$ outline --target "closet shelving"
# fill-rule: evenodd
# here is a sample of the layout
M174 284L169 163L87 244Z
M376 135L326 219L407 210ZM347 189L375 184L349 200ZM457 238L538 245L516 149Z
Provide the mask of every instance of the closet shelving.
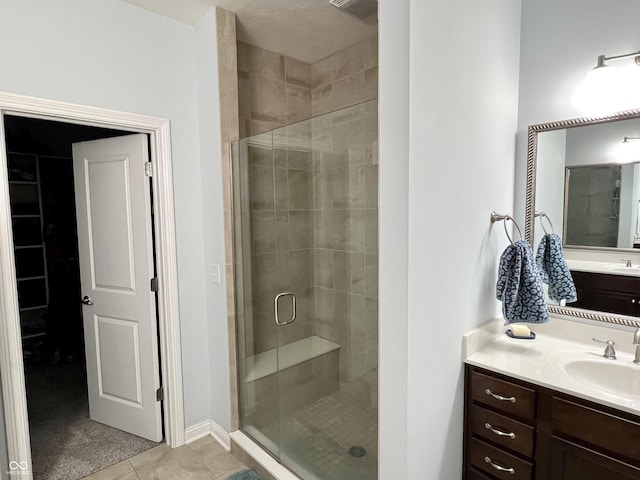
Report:
M49 299L47 276L46 250L44 244L43 206L38 157L36 155L8 152L7 157L15 259L22 334L23 340L36 339L46 334L46 317Z

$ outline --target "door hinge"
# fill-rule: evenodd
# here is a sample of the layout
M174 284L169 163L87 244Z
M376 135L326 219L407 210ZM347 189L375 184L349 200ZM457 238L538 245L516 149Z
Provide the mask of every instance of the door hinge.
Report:
M157 401L164 401L164 391L162 386L158 388L156 392L156 397Z
M152 177L153 175L153 170L152 163L150 162L145 162L145 175L149 177Z
M158 278L156 277L154 277L150 279L150 290L153 292L157 292L158 290Z

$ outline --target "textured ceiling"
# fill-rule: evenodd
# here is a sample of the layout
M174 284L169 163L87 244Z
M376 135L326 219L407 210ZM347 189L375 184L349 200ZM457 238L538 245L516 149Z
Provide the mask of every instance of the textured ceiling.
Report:
M192 25L196 23L215 4L237 13L237 35L239 40L307 62L312 63L346 47L365 39L377 32L377 20L375 14L363 20L346 13L330 5L327 0L124 0L124 1Z

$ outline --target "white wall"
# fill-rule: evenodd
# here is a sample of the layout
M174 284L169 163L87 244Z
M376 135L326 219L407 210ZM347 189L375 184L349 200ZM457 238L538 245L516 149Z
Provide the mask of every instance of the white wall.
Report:
M195 40L193 28L116 0L0 0L0 90L169 118L171 122L177 240L186 426L211 418L210 366L207 313L205 299L205 238L203 220L218 221L207 212L220 208L221 197L203 199L201 162L199 148ZM219 243L213 242L206 247L212 251L206 258L224 257ZM212 179L211 194L221 187ZM228 387L228 383L221 386L221 395Z
M555 233L562 236L562 227L564 212L564 193L567 133L566 129L539 133L538 148L537 178L542 180L536 184L536 210L545 212L553 225ZM535 225L534 245L538 245L545 231L540 227L541 220L537 219ZM547 220L543 220L545 229L550 230Z
M381 478L455 479L461 477L462 449L463 391L462 334L500 313L495 296L497 261L507 243L501 226L490 227L490 211L510 212L513 208L514 144L516 125L520 22L520 1L508 0L415 0L388 5L380 1L380 98L381 120L380 251ZM395 46L402 46L409 31L410 66L396 58ZM390 303L403 300L397 289L407 286L408 279L408 310L406 318L400 302L392 312ZM389 364L407 365L407 380L389 378L404 372L389 370ZM409 119L408 153L400 130ZM401 210L390 211L405 206L408 194L408 229ZM400 418L396 430L386 426L389 418ZM408 245L407 257L389 249L401 249ZM390 388L403 388L403 381L407 391L389 392ZM388 448L391 441L401 442L397 448ZM393 121L399 122L397 128L388 128ZM405 337L392 333L397 328ZM395 15L391 9L402 9Z
M207 270L207 275L211 273L211 265L216 264L220 266L221 285L205 282L206 288L208 327L208 339L210 358L211 410L211 418L228 432L231 427L231 411L228 331L226 303L226 284L224 249L224 224L222 196L221 136L218 73L218 58L216 24L216 10L214 7L195 27L197 57L197 84L200 131L201 181L203 207L204 253L203 264Z
M517 150L516 163L516 207L519 217L523 219L526 177L526 130L528 125L583 116L581 112L573 105L571 100L576 88L590 69L594 67L598 55L603 54L610 56L637 51L640 43L640 31L637 27L637 20L640 16L640 3L634 0L522 0L522 26Z

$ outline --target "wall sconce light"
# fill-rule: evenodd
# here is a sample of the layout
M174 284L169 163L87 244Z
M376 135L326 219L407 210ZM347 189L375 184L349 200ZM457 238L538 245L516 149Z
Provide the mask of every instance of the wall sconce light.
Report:
M622 142L617 145L613 153L618 163L630 163L640 161L640 137L636 137L624 136Z
M598 56L596 66L588 72L585 78L577 88L573 99L576 106L586 114L592 116L603 115L640 106L640 85L638 76L640 72L635 66L640 66L640 51L632 53L608 57L604 55ZM612 67L606 64L607 61L623 59L634 57L635 64L632 69L621 67Z

